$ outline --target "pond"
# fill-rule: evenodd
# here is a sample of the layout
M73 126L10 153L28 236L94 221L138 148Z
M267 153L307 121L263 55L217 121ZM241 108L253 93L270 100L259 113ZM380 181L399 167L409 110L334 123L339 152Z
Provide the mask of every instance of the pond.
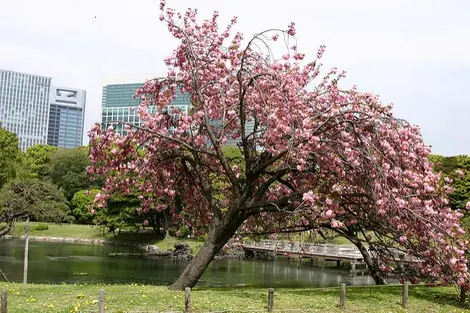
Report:
M64 243L36 242L30 241L28 282L53 284L68 283L105 283L109 284L128 283L167 285L173 282L184 268L187 262L164 259L150 259L140 256L118 255L133 251L128 247L120 247ZM337 286L342 282L352 285L366 285L375 284L370 276L362 276L350 277L347 270L335 268L324 268L312 267L309 262L302 262L282 260L220 260L212 262L198 283L198 287L221 287L240 286L263 287L287 287L291 288L302 287L314 287ZM14 240L0 240L0 268L10 281L22 282L24 250L24 241Z

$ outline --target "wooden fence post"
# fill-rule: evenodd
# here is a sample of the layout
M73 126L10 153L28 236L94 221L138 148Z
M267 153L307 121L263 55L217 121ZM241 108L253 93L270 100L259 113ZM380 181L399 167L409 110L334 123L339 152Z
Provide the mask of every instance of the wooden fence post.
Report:
M104 289L100 289L99 292L99 313L105 313L105 291Z
M340 286L340 305L339 303L340 308L344 308L345 307L346 297L346 285L345 283L341 283Z
M274 290L273 288L269 288L268 291L268 299L267 308L268 312L272 312L273 311L274 295Z
M8 312L7 305L7 290L5 289L3 289L1 293L1 313L6 313Z
M408 281L404 281L403 285L402 298L402 308L406 308L407 307L408 299L409 282Z
M191 313L192 309L191 304L191 289L190 287L186 287L185 290L185 305L184 312L187 313Z

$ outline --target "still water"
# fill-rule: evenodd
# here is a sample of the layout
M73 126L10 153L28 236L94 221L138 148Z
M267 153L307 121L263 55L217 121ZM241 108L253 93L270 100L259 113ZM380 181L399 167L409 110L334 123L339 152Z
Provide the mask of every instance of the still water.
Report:
M177 261L166 259L149 259L138 256L116 256L115 253L122 253L131 252L130 248L126 247L99 246L64 243L30 242L28 282L35 283L49 283L53 284L66 283L131 283L165 285L172 283L184 268L186 262ZM336 286L345 281L348 285L362 285L373 284L372 278L368 276L362 276L350 277L348 271L334 268L314 268L307 262L299 262L283 260L270 261L258 260L221 260L212 262L198 283L199 287L245 286L260 287L309 287ZM22 282L24 250L24 242L16 240L0 240L0 268L10 281Z

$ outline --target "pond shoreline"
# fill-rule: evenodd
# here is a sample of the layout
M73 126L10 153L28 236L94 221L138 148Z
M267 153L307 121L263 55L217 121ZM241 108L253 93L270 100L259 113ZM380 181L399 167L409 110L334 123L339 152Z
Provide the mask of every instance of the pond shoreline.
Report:
M126 242L112 241L101 239L78 238L74 237L68 237L46 236L29 236L29 239L33 241L59 242L72 243L82 244L103 245L109 245L132 246L136 246L143 247L152 246L154 245L135 244L137 243ZM10 239L25 239L25 235L16 236L12 235L4 235L1 239L5 240Z

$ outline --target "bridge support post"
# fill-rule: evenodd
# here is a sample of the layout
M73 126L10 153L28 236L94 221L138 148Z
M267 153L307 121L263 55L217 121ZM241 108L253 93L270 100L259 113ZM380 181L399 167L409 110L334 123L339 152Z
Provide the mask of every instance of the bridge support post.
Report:
M351 264L350 275L351 276L356 276L356 263L357 262L353 261L349 264Z

